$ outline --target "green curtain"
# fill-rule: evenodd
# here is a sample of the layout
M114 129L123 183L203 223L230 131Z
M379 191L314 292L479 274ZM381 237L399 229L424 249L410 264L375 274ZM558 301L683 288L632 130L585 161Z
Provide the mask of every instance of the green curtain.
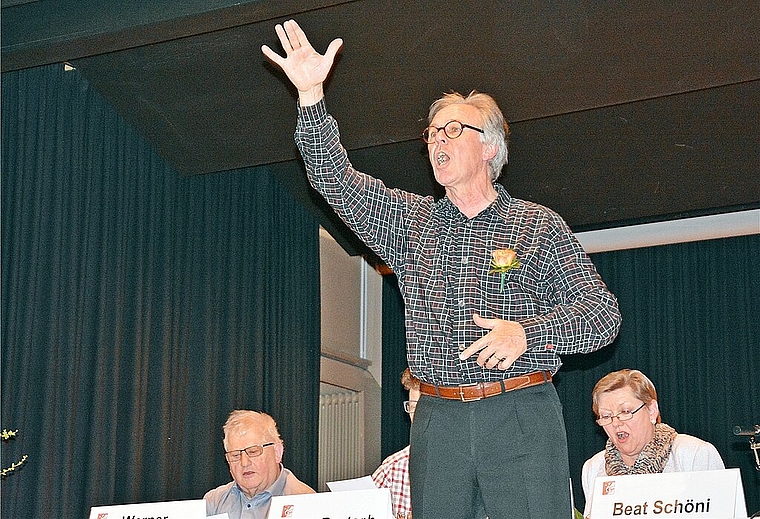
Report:
M583 510L584 499L581 484L581 469L585 460L604 448L606 434L595 424L589 394L597 380L609 372L624 368L638 368L650 377L656 386L663 420L682 432L697 436L713 443L721 454L727 467L740 467L749 514L760 509L760 472L756 471L747 438L732 435L734 425L749 426L760 423L760 275L760 235L749 236L595 254L592 258L604 280L619 299L623 322L619 336L613 344L592 354L567 356L555 382L563 404L570 451L570 463L577 509ZM397 409L404 398L397 390L397 373L405 364L403 335L390 333L387 338L384 327L383 428L383 453L387 455L397 449L408 436L408 425L399 418ZM388 328L403 327L403 308L394 277L387 275L382 319Z
M320 338L318 224L277 182L266 167L186 178L171 170L141 138L78 75L55 65L2 74L2 428L19 431L16 438L2 443L3 468L27 454L27 463L2 480L2 517L86 517L90 506L116 503L201 498L207 490L231 480L223 456L221 427L231 409L246 408L267 411L277 420L286 445L284 463L306 482L316 485Z
M400 381L402 371L407 367L405 330L404 325L404 305L402 296L398 288L396 275L391 274L383 276L382 328L383 360L382 378L381 427L381 452L383 459L409 444L409 435L411 422L403 408L402 404L408 397L408 393L403 387Z

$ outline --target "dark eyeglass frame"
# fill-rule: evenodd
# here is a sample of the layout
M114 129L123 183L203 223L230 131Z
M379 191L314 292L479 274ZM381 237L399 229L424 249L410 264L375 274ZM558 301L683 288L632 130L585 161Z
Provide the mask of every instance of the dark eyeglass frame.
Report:
M646 403L642 403L638 408L633 411L623 411L615 415L599 417L596 421L597 425L604 426L609 425L613 423L613 419L616 418L620 421L623 422L631 420L636 413L646 406ZM622 417L625 416L625 418Z
M421 137L424 142L428 144L434 143L438 132L443 130L445 135L450 139L455 139L462 135L464 129L467 128L474 130L482 134L484 130L480 128L467 124L457 120L452 120L447 122L444 126L438 127L432 125L425 128L422 133ZM452 131L453 133L455 127L460 127L460 131L453 136L448 132ZM457 126L451 126L452 124Z
M403 402L403 407L405 412L409 414L410 413L416 408L417 400L407 400ZM414 404L414 408L413 409L412 404Z
M248 457L252 459L262 455L265 447L275 445L275 442L269 442L267 443L254 445L238 450L225 451L225 457L228 462L235 463L241 461L243 452L245 452Z

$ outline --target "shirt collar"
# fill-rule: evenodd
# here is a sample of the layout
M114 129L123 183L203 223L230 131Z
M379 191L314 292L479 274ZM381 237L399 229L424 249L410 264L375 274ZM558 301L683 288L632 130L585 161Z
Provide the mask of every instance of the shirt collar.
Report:
M512 199L511 195L508 192L502 185L497 182L494 186L497 192L497 197L495 201L490 205L488 209L492 208L497 211L497 213L503 216L507 214L507 211Z
M506 189L499 183L497 182L493 184L497 194L497 198L485 209L474 218L489 214L492 209L501 216L506 217L507 211L512 198ZM446 195L437 203L437 210L447 217L459 217L467 221L467 218Z
M266 489L260 492L246 501L260 503L268 500L273 496L278 496L283 494L288 477L289 471L280 464L280 473L277 479ZM246 494L242 490L236 482L235 482L234 486L237 492L244 498L246 498Z

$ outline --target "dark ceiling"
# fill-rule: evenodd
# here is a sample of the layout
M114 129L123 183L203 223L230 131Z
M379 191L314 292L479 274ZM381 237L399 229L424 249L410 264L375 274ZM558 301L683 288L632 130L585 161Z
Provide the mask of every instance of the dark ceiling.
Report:
M155 0L151 2L76 0L3 0L2 5L2 72L69 61L124 118L130 122L180 175L197 175L267 164L350 253L366 252L306 184L292 139L296 113L295 95L281 72L267 62L259 50L262 43L279 49L273 25L291 17L300 23L319 52L336 36L345 41L327 88L328 107L340 122L343 141L356 166L383 179L388 185L438 196L419 136L430 102L443 92L481 90L495 96L512 126L510 162L501 181L514 196L533 200L558 210L575 231L760 207L760 132L757 125L760 102L760 4L756 1L584 1L574 0L489 2L357 0L353 1Z

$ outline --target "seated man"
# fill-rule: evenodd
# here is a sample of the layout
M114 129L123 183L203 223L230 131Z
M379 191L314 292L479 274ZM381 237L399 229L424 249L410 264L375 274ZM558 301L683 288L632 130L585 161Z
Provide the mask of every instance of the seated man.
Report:
M225 455L233 481L209 491L205 495L207 515L227 513L230 519L266 519L272 496L313 493L313 489L299 480L281 464L284 447L273 418L267 414L246 410L234 410L223 427Z
M410 448L407 444L405 448L387 457L371 476L377 488L389 488L391 492L394 516L399 519L411 519L411 498L409 478L409 458ZM408 392L408 400L404 402L405 410L409 415L413 421L415 408L420 395L420 381L411 374L407 367L401 374L401 383Z

